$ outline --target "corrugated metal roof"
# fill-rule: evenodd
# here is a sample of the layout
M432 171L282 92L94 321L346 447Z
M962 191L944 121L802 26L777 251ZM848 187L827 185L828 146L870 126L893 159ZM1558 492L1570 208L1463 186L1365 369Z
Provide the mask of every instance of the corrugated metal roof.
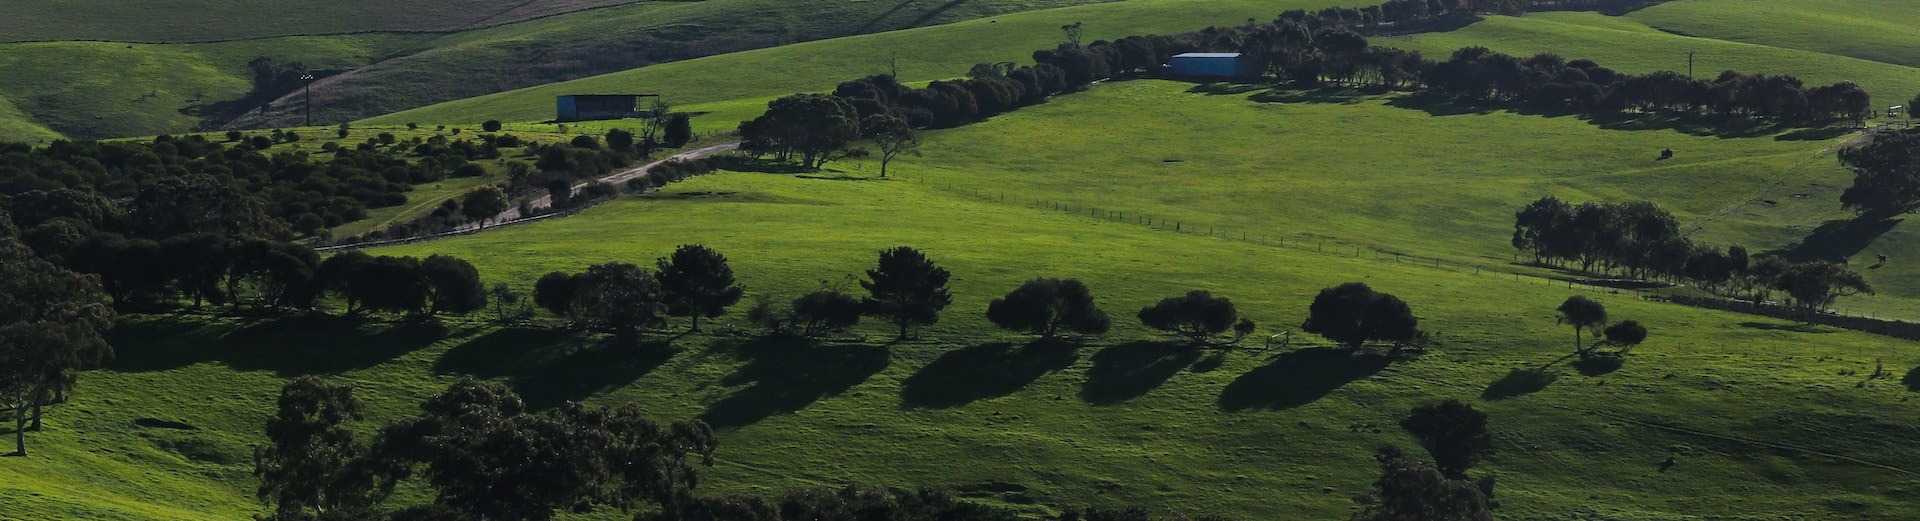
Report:
M1175 55L1174 58L1237 58L1241 56L1241 53L1182 53L1184 54Z

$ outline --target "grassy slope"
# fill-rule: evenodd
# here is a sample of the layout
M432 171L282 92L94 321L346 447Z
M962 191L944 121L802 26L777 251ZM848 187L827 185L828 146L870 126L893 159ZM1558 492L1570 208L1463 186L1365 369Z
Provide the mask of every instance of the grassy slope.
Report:
M1528 55L1550 50L1570 59L1587 58L1617 70L1640 73L1662 70L1686 70L1687 51L1697 51L1696 76L1711 78L1728 69L1749 73L1794 74L1813 86L1848 80L1860 84L1879 102L1907 99L1920 90L1920 68L1784 47L1673 35L1636 23L1632 19L1609 17L1597 13L1535 13L1522 18L1492 17L1459 30L1385 40L1385 44L1418 50L1440 60L1462 46L1479 45L1510 54ZM1780 25L1798 24L1817 25L1817 20L1787 17ZM1920 35L1904 39L1920 45ZM1842 30L1834 30L1826 35L1847 34Z
M1825 53L1920 68L1920 27L1910 22L1920 18L1920 3L1891 0L1687 0L1667 3L1634 12L1629 18L1659 29L1692 36Z
M421 36L364 35L329 37L298 37L242 42L176 45L69 42L0 44L0 94L0 99L9 100L18 110L20 125L43 126L75 138L177 133L193 128L201 119L187 113L193 107L240 97L249 91L252 73L246 63L260 55L298 59L319 70L358 67L423 41ZM44 139L48 136L25 132L11 132L0 126L0 140Z
M511 121L539 121L553 118L553 97L560 94L635 90L659 93L672 103L689 104L777 96L797 92L830 90L841 81L865 75L887 72L887 58L898 52L901 79L919 81L955 77L975 63L1012 60L1028 63L1031 51L1052 46L1062 39L1058 26L1084 21L1088 39L1111 38L1135 34L1184 32L1212 25L1241 23L1250 17L1265 20L1288 8L1321 7L1342 3L1325 0L1289 0L1277 3L1242 0L1126 0L1113 3L1025 12L940 26L812 42L684 61L434 105L367 120L375 123Z
M460 0L429 2L395 2L379 0L282 0L266 3L240 0L143 0L135 2L116 0L13 0L0 7L0 16L15 21L0 28L0 42L88 40L163 43L199 42L304 35L397 31L414 32L459 30L612 5L635 3L645 0L566 0L555 2L525 2L521 0Z
M379 417L392 417L462 375L507 379L539 404L580 398L641 403L660 418L703 415L724 425L721 459L704 486L718 492L860 481L954 485L994 500L1058 505L1139 503L1259 519L1338 519L1372 479L1371 448L1384 442L1413 446L1392 423L1406 408L1435 398L1474 398L1513 368L1545 365L1567 352L1567 332L1552 323L1550 308L1569 291L1504 278L1179 234L965 197L931 184L729 172L691 180L654 197L623 199L574 218L376 252L382 254L452 253L474 260L488 278L525 285L541 272L615 260L644 263L681 243L702 242L729 254L751 293L790 296L863 268L879 248L902 244L921 246L954 273L955 305L926 341L898 345L838 344L810 353L723 337L685 336L670 359L642 356L566 357L577 343L564 334L455 321L443 326L351 326L329 321L132 320L116 334L122 355L114 369L86 374L75 404L55 410L48 432L33 435L37 456L0 462L0 517L119 519L241 518L251 512L245 447L255 442L280 377L327 374L359 385ZM1696 516L1761 519L1864 513L1881 518L1913 517L1915 477L1822 455L1738 441L1760 439L1908 469L1920 464L1920 453L1899 442L1913 427L1897 419L1909 393L1890 380L1861 381L1877 356L1897 372L1912 364L1911 343L1602 295L1617 317L1643 319L1657 335L1617 373L1590 378L1553 364L1561 380L1534 394L1475 403L1493 415L1500 453L1483 467L1499 474L1503 516L1512 519L1678 519ZM1381 370L1318 350L1230 353L1222 361L1160 356L1138 341L1156 338L1123 318L1150 300L1198 286L1228 295L1271 333L1298 324L1313 290L1357 279L1407 298L1443 343L1437 352ZM1024 340L993 333L978 315L989 298L1034 275L1079 276L1091 284L1120 326L1108 342L1074 351L996 350L991 344ZM191 431L128 426L146 417L195 425ZM1654 467L1669 455L1681 464L1665 474Z

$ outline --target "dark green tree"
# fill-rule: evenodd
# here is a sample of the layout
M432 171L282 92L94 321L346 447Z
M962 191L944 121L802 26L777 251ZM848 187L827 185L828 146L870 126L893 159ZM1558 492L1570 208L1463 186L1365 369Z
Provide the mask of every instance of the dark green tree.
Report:
M575 290L574 276L566 273L556 271L548 273L540 278L536 283L533 297L535 304L556 316L573 320L577 319L572 309Z
M1863 146L1842 148L1838 153L1838 159L1855 173L1854 184L1842 193L1841 200L1844 208L1856 211L1863 217L1871 219L1887 219L1911 212L1920 207L1920 130L1895 133L1882 133Z
M627 130L615 128L607 131L604 137L605 143L610 150L621 152L628 152L632 151L635 144L635 134Z
M1383 475L1373 484L1371 492L1355 499L1365 507L1353 515L1352 521L1492 521L1491 507L1485 493L1472 481L1461 479L1450 479L1441 472L1418 461L1400 454L1398 450L1390 450L1379 457Z
M1606 309L1601 303L1578 295L1567 298L1556 310L1561 314L1558 323L1573 327L1576 334L1576 353L1583 357L1590 354L1590 350L1585 347L1582 342L1582 334L1589 330L1595 330L1605 325L1608 320Z
M482 123L483 131L491 133L501 131L503 126L501 122L497 120L488 120Z
M471 221L477 222L483 228L487 219L491 219L509 209L510 205L505 193L497 186L487 185L469 191L462 197L461 206L461 214Z
M229 236L286 238L290 236L286 226L268 215L261 200L218 178L203 173L176 177L164 177L142 188L129 207L130 224L140 235L156 239L197 232L214 233Z
M1089 335L1103 335L1111 328L1111 321L1106 313L1098 308L1087 286L1077 279L1043 278L1030 280L1003 297L990 302L986 312L987 320L1004 329L1039 335L1049 340L1062 331Z
M952 302L946 286L951 274L914 248L902 246L880 252L876 268L867 270L868 279L860 284L870 295L864 300L868 313L889 318L898 328L898 339L907 339L910 326L937 323L941 311Z
M886 178L891 161L903 154L914 153L921 142L917 133L909 122L892 114L870 114L863 119L863 132L874 144L880 153L881 165L880 177Z
M662 325L665 310L660 283L653 275L632 264L624 263L608 263L591 266L573 278L573 293L567 308L577 317L577 325L588 329L612 332L620 343L630 345L636 343L640 329Z
M395 477L381 472L382 466L369 458L368 447L358 439L350 423L364 419L364 405L356 398L350 385L328 383L315 376L303 376L284 385L280 395L277 415L266 423L267 443L254 449L254 475L261 481L256 496L272 507L272 513L263 519L274 521L347 521L378 517L377 507L392 493Z
M1622 352L1630 350L1635 346L1645 341L1648 335L1648 330L1635 320L1624 320L1607 327L1603 332L1607 344L1620 348Z
M834 289L820 289L799 297L792 302L790 323L799 328L802 336L810 338L844 331L858 324L864 312L864 306L861 300L853 296Z
M774 154L779 160L800 159L803 167L816 168L837 157L860 133L858 113L845 99L836 96L815 94L796 94L771 101L764 115L740 124L739 131L743 141L742 147L745 151Z
M725 256L703 245L681 245L670 257L657 260L659 282L669 316L691 317L690 331L699 331L700 319L718 317L741 299L744 289L736 283L731 269Z
M1864 293L1873 294L1873 288L1861 275L1845 266L1830 262L1812 261L1787 265L1772 281L1772 288L1783 292L1792 298L1793 305L1809 316L1827 308L1839 297Z
M1324 289L1318 294L1310 306L1307 319L1301 327L1304 332L1315 334L1353 350L1358 350L1370 341L1390 341L1399 347L1419 338L1418 321L1407 304L1391 294L1376 292L1364 283L1352 282Z
M664 145L669 148L677 148L687 145L695 138L689 115L682 113L675 113L670 118L664 131L662 140Z
M1208 338L1229 330L1239 316L1229 298L1212 296L1208 291L1194 290L1181 297L1171 297L1161 300L1154 305L1142 308L1135 316L1146 326L1184 336L1197 345L1206 343Z
M5 212L0 210L0 403L15 414L16 455L26 456L25 432L39 429L43 405L57 401L72 390L81 369L110 360L113 352L102 334L113 325L113 312L99 286L89 278L60 268L37 257L16 239L17 234Z
M488 294L476 268L468 261L450 256L435 254L420 263L420 275L426 279L428 289L429 314L437 314L443 312L464 315L486 308Z
M1434 459L1437 468L1451 479L1466 479L1465 472L1493 450L1491 435L1487 428L1487 418L1485 414L1457 400L1450 399L1439 403L1414 408L1408 417L1401 420L1400 425L1425 448Z

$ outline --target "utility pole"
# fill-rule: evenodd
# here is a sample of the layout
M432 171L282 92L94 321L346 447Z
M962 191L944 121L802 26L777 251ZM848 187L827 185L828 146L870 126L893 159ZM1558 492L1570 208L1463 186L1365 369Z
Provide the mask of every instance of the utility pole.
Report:
M315 78L311 73L303 73L299 78L305 82L304 93L304 98L305 126L312 127L311 94L311 84Z
M1694 69L1696 52L1691 49L1688 53L1688 76L1690 80L1694 78Z

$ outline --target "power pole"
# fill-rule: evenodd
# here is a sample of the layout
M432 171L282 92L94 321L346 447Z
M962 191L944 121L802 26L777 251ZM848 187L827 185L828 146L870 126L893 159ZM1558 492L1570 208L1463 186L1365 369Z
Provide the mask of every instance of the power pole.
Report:
M1688 53L1688 76L1690 80L1694 78L1694 69L1696 52L1691 49Z
M311 84L315 78L311 73L303 73L299 78L305 82L304 93L304 99L305 126L312 127L311 94Z

